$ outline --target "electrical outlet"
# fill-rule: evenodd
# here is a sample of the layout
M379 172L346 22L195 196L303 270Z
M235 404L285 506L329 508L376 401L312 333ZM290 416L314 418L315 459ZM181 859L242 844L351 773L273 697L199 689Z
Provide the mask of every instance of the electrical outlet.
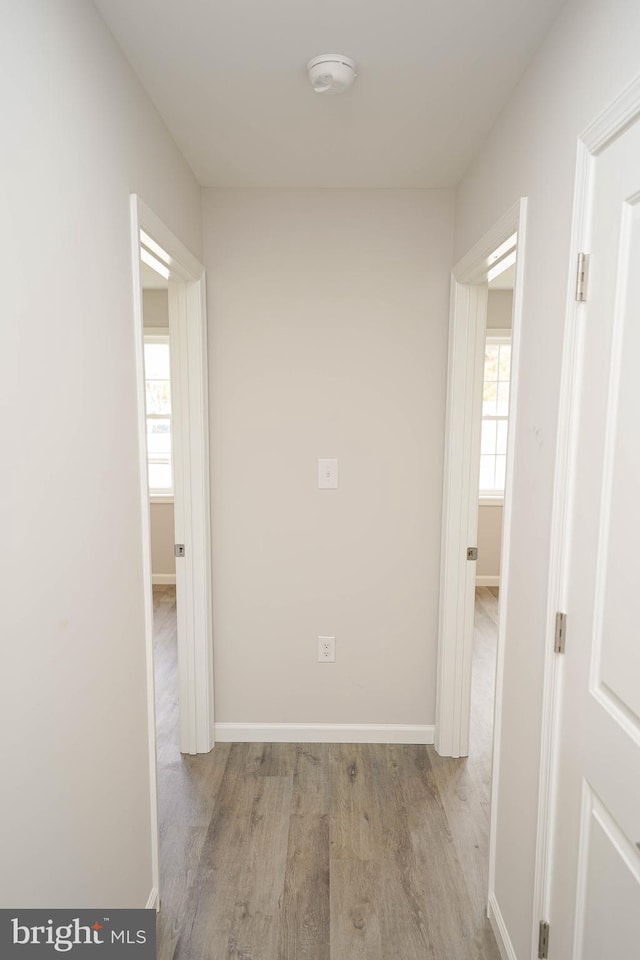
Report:
M321 636L318 639L318 662L335 662L335 637Z

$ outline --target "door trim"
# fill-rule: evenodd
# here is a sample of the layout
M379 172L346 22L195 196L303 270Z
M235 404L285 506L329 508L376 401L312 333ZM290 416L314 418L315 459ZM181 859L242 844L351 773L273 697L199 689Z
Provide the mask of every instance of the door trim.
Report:
M455 268L451 280L451 307L444 486L437 693L435 747L440 756L463 757L468 753L470 707L472 642L476 564L467 560L467 547L475 545L477 530L480 431L476 427L480 417L482 362L480 347L486 326L487 300L487 284L469 284L460 279Z
M440 605L435 746L441 756L461 757L468 754L472 652L473 599L476 574L475 564L466 560L466 547L475 545L477 532L481 391L484 339L486 327L486 279L494 251L518 231L518 264L514 294L510 428L512 436L515 424L525 242L527 202L524 198L509 209L487 234L453 268L451 282L451 308L447 396ZM508 591L508 549L511 520L510 496L512 481L514 445L510 444L507 462L507 480L503 522L501 580L501 610L505 610ZM500 656L503 645L502 628L505 618L502 614L498 645L498 680L501 676ZM496 720L499 715L498 688L496 694Z
M285 723L232 723L224 722L216 724L216 734L218 742L246 743L250 742L287 743L320 743L433 744L434 736L434 725L384 724Z
M214 745L214 699L212 634L211 527L210 521L207 332L204 267L137 194L130 195L133 311L136 374L141 541L145 628L151 820L153 897L159 890L158 802L153 637L153 609L149 501L147 474L142 287L140 273L140 230L144 231L159 248L153 252L169 271L169 311L172 381L175 375L174 443L179 448L174 455L175 490L174 503L176 532L187 551L177 576L178 610L178 646L180 717L180 750L190 754L209 752Z
M205 291L203 273L197 281L173 282L173 271L169 283L169 313L172 389L172 421L174 427L174 509L176 542L185 545L185 556L176 560L177 621L181 752L193 754L210 752L214 745L212 614L211 535L209 483L209 449Z
M640 116L640 76L637 76L621 93L578 137L575 181L566 302L566 316L561 374L552 517L543 695L536 865L532 927L532 960L535 960L539 921L551 917L551 886L553 851L553 817L559 748L559 709L562 680L562 665L553 649L556 611L565 609L568 575L568 547L571 535L570 520L572 510L575 449L577 436L578 368L581 347L580 326L585 304L575 300L576 265L578 253L590 253L590 192L594 160L602 150Z

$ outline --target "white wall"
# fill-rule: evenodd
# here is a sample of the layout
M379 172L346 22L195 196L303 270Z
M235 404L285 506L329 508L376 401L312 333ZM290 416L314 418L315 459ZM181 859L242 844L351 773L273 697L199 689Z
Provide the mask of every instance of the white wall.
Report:
M503 507L502 502L488 504L480 504L478 511L478 531L477 535L478 557L476 567L477 586L493 586L498 585L500 574Z
M160 584L175 583L175 557L174 553L175 535L174 504L170 502L157 502L151 501L150 508L151 558L153 582Z
M168 300L168 289L143 289L143 322L145 327L167 328L168 332L169 323Z
M27 3L3 3L0 57L3 75L0 257L5 277L1 327L0 409L3 425L3 597L0 630L3 639L2 694L2 788L0 904L5 907L145 906L152 884L138 447L136 422L129 193L135 190L197 255L201 246L200 190L93 5L82 0L31 0Z
M513 290L489 289L488 293L487 312L487 327L495 329L511 329L512 325L513 301Z
M568 263L577 135L639 72L640 4L632 0L570 0L462 183L457 195L456 256L461 257L520 196L529 197L529 222L524 283L524 308L514 496L502 746L498 802L496 893L518 960L530 958L532 915L545 624L553 481L562 343L568 285L575 277L575 265Z
M175 583L175 557L174 553L175 535L174 506L172 502L159 502L152 499L150 505L150 528L152 573L155 583ZM164 289L143 289L143 320L145 328L166 328L168 333L169 320L168 305L168 291Z
M450 191L372 190L210 190L204 192L205 254L209 280L216 708L218 722L434 723L434 711L445 395L453 198ZM338 457L341 482L338 491L317 490L317 458ZM317 636L337 636L336 664L317 664Z

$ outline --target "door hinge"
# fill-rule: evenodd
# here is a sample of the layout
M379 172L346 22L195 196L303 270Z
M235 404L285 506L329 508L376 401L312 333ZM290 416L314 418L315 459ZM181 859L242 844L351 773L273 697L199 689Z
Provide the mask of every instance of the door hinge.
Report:
M539 933L538 956L539 960L548 960L549 938L549 923L547 922L541 921L539 927Z
M183 557L185 556L185 544L174 544L174 554L176 558Z
M478 547L468 547L467 550L467 560L472 561L477 560L478 556Z
M576 301L582 302L587 300L587 292L589 269L589 254L579 253L578 255L576 285Z
M554 648L554 652L563 654L565 650L566 632L567 616L565 612L557 612L556 614Z

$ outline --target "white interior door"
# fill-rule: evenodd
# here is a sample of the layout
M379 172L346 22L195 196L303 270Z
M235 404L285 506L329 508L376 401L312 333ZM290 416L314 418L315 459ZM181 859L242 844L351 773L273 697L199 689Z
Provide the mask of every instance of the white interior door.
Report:
M552 879L549 950L550 960L637 960L640 953L640 614L640 398L640 122L636 122L594 157L589 200L590 271L588 301L581 309L578 372L574 411L575 435L565 597L567 618L566 651L563 660L557 783L557 810Z

